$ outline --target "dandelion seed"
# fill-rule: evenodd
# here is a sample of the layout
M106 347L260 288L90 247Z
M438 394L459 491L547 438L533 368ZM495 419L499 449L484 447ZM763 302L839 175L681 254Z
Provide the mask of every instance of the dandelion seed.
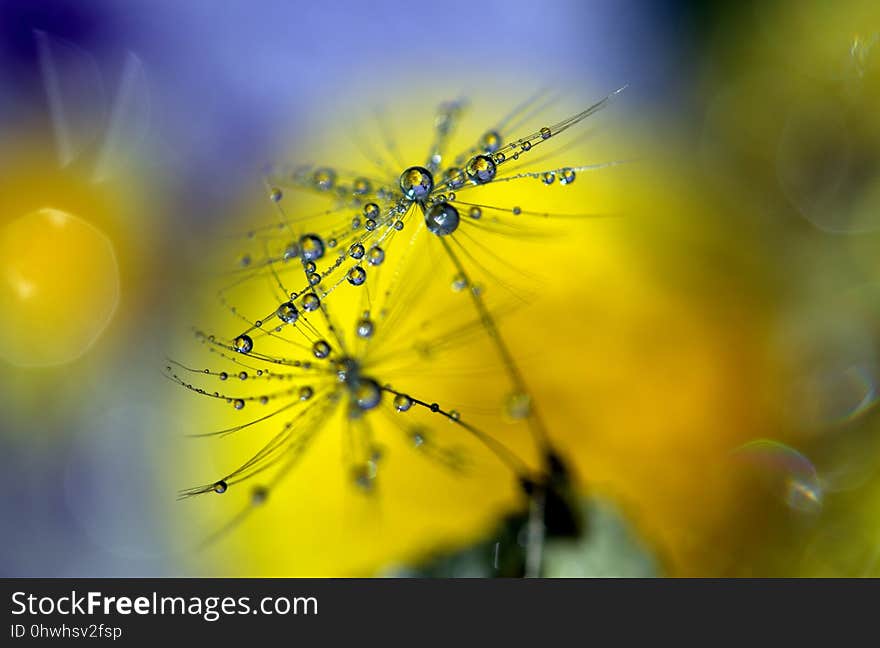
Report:
M260 381L291 381L284 389L246 397L215 395L244 408L245 401L278 402L280 407L251 421L216 433L231 434L277 417L285 417L280 431L256 454L223 479L181 493L184 497L218 490L277 466L279 480L305 451L337 406L345 413L354 443L349 467L357 485L371 492L378 477L380 455L373 440L373 426L383 430L381 413L418 411L421 415L452 423L489 449L534 493L551 490L551 478L556 470L550 444L525 385L525 381L486 304L482 284L473 280L476 274L492 280L485 263L493 258L492 249L475 241L481 235L508 235L523 232L521 223L532 216L558 215L469 199L481 186L503 186L530 177L552 185L557 176L563 185L572 184L578 172L597 166L570 166L521 172L518 161L606 105L608 98L560 122L520 137L509 138L510 120L484 131L483 137L459 156L449 156L444 147L461 112L461 104L442 106L435 121L435 135L425 166L406 166L397 162L377 165L383 169L381 178L362 170L351 174L342 167L304 168L272 178L269 193L280 222L270 229L257 229L252 240L264 247L258 259L249 261L238 286L268 283L273 294L258 318L246 318L220 291L221 302L238 319L249 324L230 348L206 337L201 341L224 362L271 363L273 371L260 376ZM502 443L470 424L465 409L446 409L440 403L416 398L378 381L393 379L384 367L400 367L407 351L418 372L438 350L468 340L461 330L434 330L435 337L403 344L389 342L401 324L420 316L396 304L404 296L420 289L415 278L408 275L407 257L424 236L422 228L435 236L430 237L434 262L447 263L453 290L467 293L473 330L485 333L515 394L493 404L514 420L527 420L544 462L536 472ZM393 418L392 426L401 426L413 447L454 469L462 466L462 457L421 426L407 427L403 421L419 416L415 413ZM309 192L332 204L319 213L289 215L290 200L275 200L274 185L282 185L285 192ZM337 305L352 302L347 314L340 320ZM363 287L359 291L343 290L338 298L337 287L347 284ZM262 502L275 482L260 488ZM193 391L199 390L176 376L172 378ZM273 318L277 321L263 328L255 324ZM363 264L370 266L370 282ZM435 321L448 321L448 313ZM470 218L460 219L462 209ZM337 253L326 250L340 245Z

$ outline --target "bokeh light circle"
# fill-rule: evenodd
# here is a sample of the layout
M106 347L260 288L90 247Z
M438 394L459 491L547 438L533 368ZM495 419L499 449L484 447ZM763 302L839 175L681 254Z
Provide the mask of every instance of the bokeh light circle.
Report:
M119 270L113 245L105 234L81 217L59 209L44 207L8 222L0 231L0 325L0 358L16 366L33 367L59 365L75 360L88 350L106 328L116 308L119 297Z

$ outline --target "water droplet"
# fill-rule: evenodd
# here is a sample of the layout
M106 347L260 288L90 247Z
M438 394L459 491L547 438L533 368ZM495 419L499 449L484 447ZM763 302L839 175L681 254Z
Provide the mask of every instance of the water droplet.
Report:
M540 129L540 134L541 138L545 140L550 138L552 134L550 128L548 127L544 127Z
M541 180L544 184L549 185L553 184L556 177L554 171L547 171L541 175Z
M576 174L574 170L570 168L565 168L560 171L559 181L561 185L566 185L570 184L574 182L576 178Z
M312 388L308 386L300 387L299 394L299 399L302 401L306 401L312 398L314 392Z
M480 219L482 215L482 211L480 207L474 206L469 209L469 216L473 219Z
M349 250L349 254L352 258L357 259L361 259L365 253L365 249L363 245L359 243L356 243L351 246Z
M238 375L239 379L241 380L245 380L249 377L248 376L247 372L243 371L241 371Z
M521 208L518 206L516 206L512 208L512 213L515 215L520 215L522 212Z
M356 230L359 228L361 224L361 220L359 216L355 216L352 220L352 230Z
M282 321L289 324L296 322L299 316L299 313L295 306L292 302L287 302L280 305L276 311L276 316Z
M433 190L434 183L432 174L424 167L415 166L407 169L401 174L399 181L400 187L404 195L408 200L413 201L420 202L425 200Z
M489 131L484 134L480 140L480 146L486 153L493 153L501 147L502 141L500 134L496 131Z
M368 318L364 318L359 320L356 331L358 336L362 338L369 338L373 335L374 331L374 325L372 321Z
M531 142L527 140L524 140L521 144L521 151L526 152L530 150L532 146Z
M362 410L367 410L375 408L380 402L382 392L380 386L374 380L367 378L362 378L358 383L355 389L355 401L358 407Z
M227 482L223 480L219 480L213 484L213 491L216 493L221 494L226 492L228 488Z
M366 230L369 231L374 231L376 228L377 224L375 220L371 219L367 219L364 225Z
M465 185L467 176L461 168L457 167L451 167L446 171L445 178L445 184L451 189L459 189Z
M264 405L268 404L269 400L268 396L264 395L260 397L260 402L263 406Z
M511 418L516 420L523 419L529 416L531 409L531 399L529 395L525 393L514 393L508 396L505 405L505 411Z
M382 248L377 246L373 246L369 251L368 260L369 264L375 266L381 265L385 258L385 254Z
M500 152L495 154L493 159L496 164L499 164L505 161L506 157L504 153Z
M460 222L460 218L457 209L447 203L437 203L425 212L425 221L429 230L433 233L441 236L450 234L456 230Z
M304 264L304 268L307 273L312 273L316 271L316 264L312 261L310 261Z
M466 168L467 176L474 182L478 184L482 184L490 182L495 177L496 171L496 166L492 159L484 155L478 155L470 160Z
M314 234L306 234L300 240L300 249L303 260L308 261L313 261L322 258L325 253L325 248L323 240L318 236Z
M349 283L355 286L360 286L365 282L366 278L366 271L359 266L353 266L347 274L347 279Z
M280 202L283 196L282 190L276 187L273 187L270 192L270 199L274 202Z
M368 465L361 466L358 466L353 469L353 480L356 486L364 491L368 491L372 490L373 484L375 477L375 470Z
M454 292L459 292L463 290L467 287L467 279L463 274L459 273L454 276L451 286Z
M253 341L247 334L243 334L234 339L233 346L234 350L240 353L249 353L253 348Z
M449 416L452 420L457 421L460 419L460 413L456 410L450 410L449 412Z
M321 340L314 343L313 348L313 353L315 357L319 359L323 359L329 356L331 349L330 345L324 340Z
M327 168L320 168L315 171L313 175L313 181L318 188L325 191L330 189L334 186L336 179L336 173L333 169Z
M404 228L404 224L402 220L398 220L394 222L393 226L395 230L400 231Z
M233 402L233 406L236 410L240 410L244 408L245 404L244 400L242 399L234 399Z
M252 505L257 506L262 505L267 500L268 496L268 489L263 486L257 486L253 488L251 495L251 501Z
M412 407L413 403L412 399L408 396L404 394L400 394L395 397L393 404L398 412L403 412L408 411Z
M317 273L309 273L308 278L309 283L313 286L318 285L321 281L321 275Z
M365 178L356 178L353 183L352 190L354 194L358 195L362 195L370 193L371 189L371 184L369 180Z
M364 206L363 212L365 217L373 219L379 216L380 210L378 205L374 203L369 203Z
M299 249L299 245L296 243L290 243L286 248L283 254L283 260L287 261L298 256L300 252Z
M430 405L430 410L433 412L439 412L440 408L439 404L435 402Z
M320 300L315 293L307 293L303 298L301 303L303 309L309 312L312 312L316 310L320 307Z
M426 439L424 435L421 431L417 429L411 432L411 437L414 447L420 447L425 444Z

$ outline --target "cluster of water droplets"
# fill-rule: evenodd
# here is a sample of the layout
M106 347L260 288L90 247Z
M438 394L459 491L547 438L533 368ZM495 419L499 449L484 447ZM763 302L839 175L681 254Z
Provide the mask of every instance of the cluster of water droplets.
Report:
M272 398L289 397L309 407L316 401L346 402L349 419L356 422L383 403L383 395L393 395L391 406L400 415L418 407L459 424L462 415L455 409L443 409L438 403L423 401L380 383L361 362L362 349L347 350L340 336L350 335L364 347L373 342L383 319L372 316L370 308L362 309L351 324L337 328L331 323L332 293L340 284L361 288L383 264L389 251L394 254L392 234L403 231L410 218L421 218L429 235L454 238L461 228L483 226L499 212L525 217L534 213L518 207L506 208L459 202L458 193L493 183L526 177L537 178L546 185L570 185L575 182L578 166L500 176L501 169L587 115L586 111L555 126L544 126L526 137L510 140L502 127L486 130L471 149L454 158L445 169L443 146L464 106L460 101L442 105L435 121L436 141L424 166L416 165L404 169L393 181L382 182L364 175L353 176L332 167L303 167L284 173L277 184L268 187L269 200L284 214L279 230L289 238L275 259L269 257L267 264L302 265L303 284L275 304L269 314L250 323L250 327L229 342L210 342L225 359L250 358L319 372L314 382L279 394L225 398L237 410L244 409L247 401L257 400L266 405ZM285 211L290 204L287 184L330 197L336 205L334 211L346 212L345 225L330 232L310 231L295 235ZM263 334L280 333L285 326L302 333L311 342L307 348L310 361L277 358L260 345ZM374 483L382 453L375 446L364 460L352 467L354 481L368 491ZM436 453L435 458L459 466L461 459L429 442L429 429L414 424L407 432L413 446ZM524 390L514 390L502 407L512 420L528 419L533 413L532 399ZM459 270L451 280L451 289L482 299L483 286ZM235 480L228 477L194 493L207 490L223 494ZM241 268L260 267L250 252L240 257ZM264 486L254 489L253 503L265 501L268 491ZM318 336L316 321L328 329L326 336ZM228 380L227 372L217 372L220 381ZM239 378L248 380L248 372L240 371ZM498 337L492 323L491 336Z

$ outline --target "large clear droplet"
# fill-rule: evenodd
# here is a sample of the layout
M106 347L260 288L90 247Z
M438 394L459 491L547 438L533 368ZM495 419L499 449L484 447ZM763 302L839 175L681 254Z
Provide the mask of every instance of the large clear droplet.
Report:
M450 234L456 230L460 221L458 210L448 203L443 202L433 205L425 214L425 221L429 230L433 233L442 236Z
M325 246L323 240L315 234L306 234L300 240L300 249L303 260L308 261L314 261L323 257L325 253Z
M380 387L376 381L368 378L362 378L359 382L355 390L355 401L358 407L362 410L367 410L375 408L380 402L382 392Z
M424 167L415 166L407 169L401 174L399 182L401 190L406 198L411 201L420 202L426 200L433 189L434 183L432 174Z
M496 164L490 157L483 155L478 155L470 160L466 168L466 172L469 178L474 182L478 184L482 184L490 182L496 176Z

